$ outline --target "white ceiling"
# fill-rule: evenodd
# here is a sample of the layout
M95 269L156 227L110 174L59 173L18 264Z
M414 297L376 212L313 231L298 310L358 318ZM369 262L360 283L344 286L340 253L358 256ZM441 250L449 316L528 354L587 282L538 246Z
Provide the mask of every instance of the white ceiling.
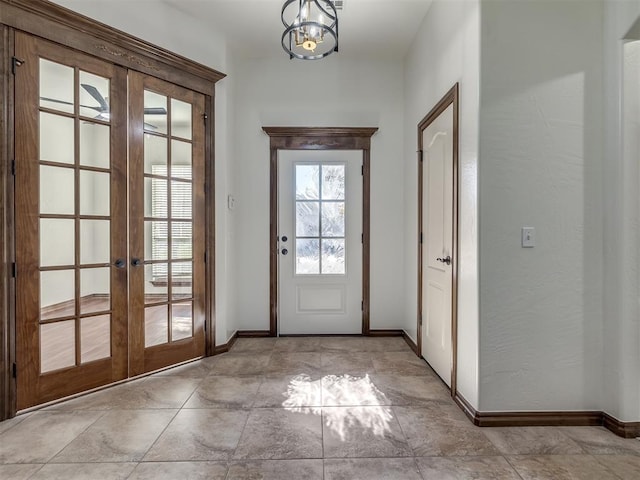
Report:
M348 58L402 58L407 52L433 0L344 0L344 9L338 12L339 24L340 56ZM280 43L284 28L280 18L283 0L161 0L188 15L210 24L212 28L226 35L229 46L234 53L245 58L265 58L286 55Z

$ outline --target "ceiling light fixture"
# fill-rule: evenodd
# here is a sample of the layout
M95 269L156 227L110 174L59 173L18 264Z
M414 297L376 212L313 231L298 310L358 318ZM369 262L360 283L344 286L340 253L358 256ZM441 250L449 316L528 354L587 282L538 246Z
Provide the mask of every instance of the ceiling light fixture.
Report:
M285 28L281 41L284 49L289 55L291 59L295 58L307 60L314 60L323 58L338 50L338 20L335 2L330 0L286 0L282 8L281 18Z

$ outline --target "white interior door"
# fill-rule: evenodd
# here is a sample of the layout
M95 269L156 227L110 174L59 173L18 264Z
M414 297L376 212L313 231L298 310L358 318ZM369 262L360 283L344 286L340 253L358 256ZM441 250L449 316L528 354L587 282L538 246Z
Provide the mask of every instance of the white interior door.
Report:
M280 150L279 158L279 334L362 334L362 182L361 169L363 156L361 151L342 150L322 151Z
M422 328L422 354L446 384L450 386L452 366L452 282L453 228L453 105L451 105L423 131L423 215L422 298L423 323Z

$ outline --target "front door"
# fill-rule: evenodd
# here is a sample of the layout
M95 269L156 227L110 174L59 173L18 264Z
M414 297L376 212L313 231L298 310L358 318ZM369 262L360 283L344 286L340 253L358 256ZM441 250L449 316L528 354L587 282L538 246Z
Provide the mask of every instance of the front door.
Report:
M126 71L105 62L18 32L15 43L16 56L24 62L16 70L15 92L16 270L16 322L17 408L22 409L122 379L127 377L127 302L126 103Z
M454 163L453 150L454 141L453 122L454 107L452 103L422 132L423 164L423 191L422 220L423 229L422 260L422 355L447 385L451 386L451 378L453 357L452 350L452 326L453 244L454 182L453 167Z
M205 120L205 95L132 71L129 75L130 103L130 254L131 376L147 372L204 355L205 347L205 170L204 164Z
M323 151L281 150L278 154L279 170L278 191L279 241L279 271L280 313L279 334L358 334L362 333L362 168L362 150Z

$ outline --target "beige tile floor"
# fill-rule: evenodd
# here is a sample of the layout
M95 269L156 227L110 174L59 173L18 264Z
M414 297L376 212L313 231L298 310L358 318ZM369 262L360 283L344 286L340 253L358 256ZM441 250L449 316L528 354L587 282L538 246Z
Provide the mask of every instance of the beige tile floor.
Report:
M487 429L473 426L452 402L441 382L421 359L416 358L401 338L341 338L240 339L230 352L49 407L0 424L0 479L102 479L317 480L536 479L640 479L640 440L622 439L599 427L540 427Z

